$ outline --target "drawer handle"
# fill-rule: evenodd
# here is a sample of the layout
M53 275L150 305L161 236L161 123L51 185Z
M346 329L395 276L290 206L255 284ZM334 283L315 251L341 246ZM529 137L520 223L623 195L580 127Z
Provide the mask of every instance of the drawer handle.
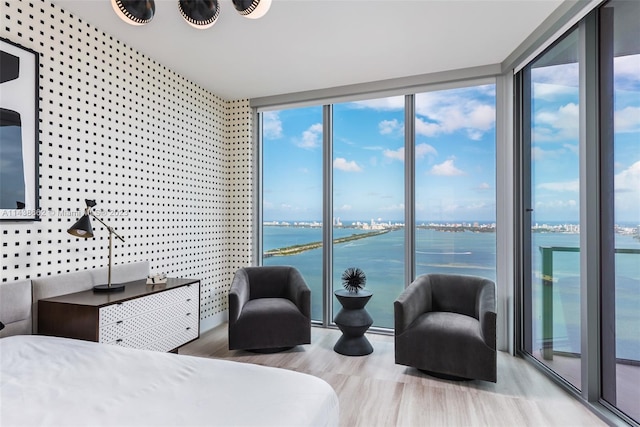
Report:
M120 320L115 323L117 324L122 324L123 322L124 321Z
M187 331L191 329L191 327L187 327L186 329Z
M188 316L189 316L192 314L189 312L185 314Z
M191 298L189 298L185 301L190 302L191 300Z
M116 343L120 343L124 340L121 339L118 339L117 338Z

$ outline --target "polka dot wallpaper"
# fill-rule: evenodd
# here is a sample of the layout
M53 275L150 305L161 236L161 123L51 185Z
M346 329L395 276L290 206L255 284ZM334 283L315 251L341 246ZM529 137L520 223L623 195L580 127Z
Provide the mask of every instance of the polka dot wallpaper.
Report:
M40 221L0 221L1 253L1 281L8 282L106 266L108 262L108 232L94 220L94 239L78 239L65 232L82 214L86 199L96 199L96 212L126 240L114 240L114 264L150 260L152 273L201 279L201 321L227 310L227 294L235 269L252 263L253 144L252 139L252 113L248 100L224 100L193 83L45 0L13 0L2 2L0 37L39 53L39 147L38 152Z

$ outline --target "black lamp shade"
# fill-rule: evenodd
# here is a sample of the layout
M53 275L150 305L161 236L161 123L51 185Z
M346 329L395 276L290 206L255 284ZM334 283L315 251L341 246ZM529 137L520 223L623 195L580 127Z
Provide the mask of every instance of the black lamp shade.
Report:
M92 227L89 215L85 214L70 228L67 230L69 234L82 238L91 238L94 236Z
M235 8L240 14L248 18L255 19L261 18L263 16L267 13L271 5L271 0L232 0Z
M179 0L179 9L182 16L191 26L200 29L205 29L210 27L215 24L219 16L220 8L218 0Z
M118 16L126 22L135 25L143 25L149 22L153 19L155 12L155 5L154 0L111 0L112 6Z

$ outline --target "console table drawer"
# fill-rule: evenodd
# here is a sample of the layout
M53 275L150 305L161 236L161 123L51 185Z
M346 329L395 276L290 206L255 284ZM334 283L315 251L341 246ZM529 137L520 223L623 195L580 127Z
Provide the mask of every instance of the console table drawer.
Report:
M99 342L110 342L145 330L168 320L182 317L183 316L192 316L196 319L198 309L197 300L180 301L176 304L165 307L133 317L126 318L100 327L99 336ZM102 320L102 308L100 315Z
M145 349L151 347L156 343L165 340L169 337L181 334L184 332L194 331L197 337L198 324L198 320L195 316L189 315L183 315L183 316L158 324L134 334L117 338L111 341L100 341L108 344L112 344L129 347ZM164 350L165 352L175 347Z
M120 322L126 319L131 318L156 310L161 309L184 302L198 302L198 287L194 285L188 285L182 287L160 292L141 298L134 299L114 304L100 308L99 312L100 324L101 328L106 325Z

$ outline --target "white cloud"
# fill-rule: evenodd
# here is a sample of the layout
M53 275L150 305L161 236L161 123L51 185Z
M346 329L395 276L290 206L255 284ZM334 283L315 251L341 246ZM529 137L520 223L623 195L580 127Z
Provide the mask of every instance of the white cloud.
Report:
M484 191L490 190L491 188L491 187L488 183L484 182L477 187L477 190Z
M431 154L435 156L438 154L436 149L432 146L428 144L424 143L421 143L416 145L415 150L415 158L417 159L421 159L425 157L427 155Z
M401 161L404 161L404 151L405 153L404 147L402 147L395 150L390 150L388 149L383 151L383 155L388 158Z
M615 185L615 191L620 193L624 192L625 193L635 193L640 196L640 161L637 161L628 168L619 173L615 175L614 179Z
M640 161L637 161L628 168L615 175L615 201L616 215L629 218L636 221L640 210Z
M379 133L383 135L387 135L395 133L403 133L403 124L396 119L392 120L385 120L381 121L378 125Z
M465 173L461 170L455 167L454 163L454 159L449 159L440 164L434 165L431 169L429 173L433 175L445 176L449 176L464 175Z
M552 191L561 192L579 192L579 181L577 178L576 180L561 182L556 182L542 183L537 185L536 188L541 189Z
M495 105L484 103L478 100L473 90L462 90L444 91L424 93L416 95L416 119L415 124L416 134L430 137L442 134L450 134L457 131L465 131L468 137L474 140L478 140L495 125Z
M635 107L629 106L621 110L615 111L614 116L614 122L615 132L626 133L631 133L640 132L640 107Z
M282 137L282 123L279 117L278 112L264 112L263 115L263 134L265 138L272 139L277 139Z
M315 148L321 146L322 142L322 131L323 127L321 123L317 123L312 125L306 130L302 132L301 138L296 141L296 146L303 148Z
M414 153L415 157L417 160L421 159L430 154L436 156L438 151L431 145L425 143L421 143L416 145ZM405 152L404 147L402 147L395 150L384 150L383 155L388 158L401 161L404 161Z
M363 169L354 161L348 161L343 158L336 158L333 163L333 167L336 169L348 172L359 172Z
M535 84L544 83L566 86L578 88L579 79L579 66L577 62L573 62L533 68L531 72L531 79Z
M345 204L340 207L333 209L337 212L344 211L350 211L352 208L352 206L347 204Z
M640 75L637 70L640 70L640 55L636 54L632 55L618 56L614 58L615 85L617 89L634 90L637 86L638 82L640 82Z
M433 122L427 122L423 119L417 116L415 123L415 129L416 135L420 135L424 136L431 137L435 136L442 132L442 128L440 124Z
M533 82L533 99L540 99L550 101L552 101L559 97L574 96L578 94L578 86L570 86L558 84L541 83Z
M541 111L535 117L534 125L536 129L534 136L534 142L570 139L577 139L579 130L579 106L573 102L559 107L556 111Z

